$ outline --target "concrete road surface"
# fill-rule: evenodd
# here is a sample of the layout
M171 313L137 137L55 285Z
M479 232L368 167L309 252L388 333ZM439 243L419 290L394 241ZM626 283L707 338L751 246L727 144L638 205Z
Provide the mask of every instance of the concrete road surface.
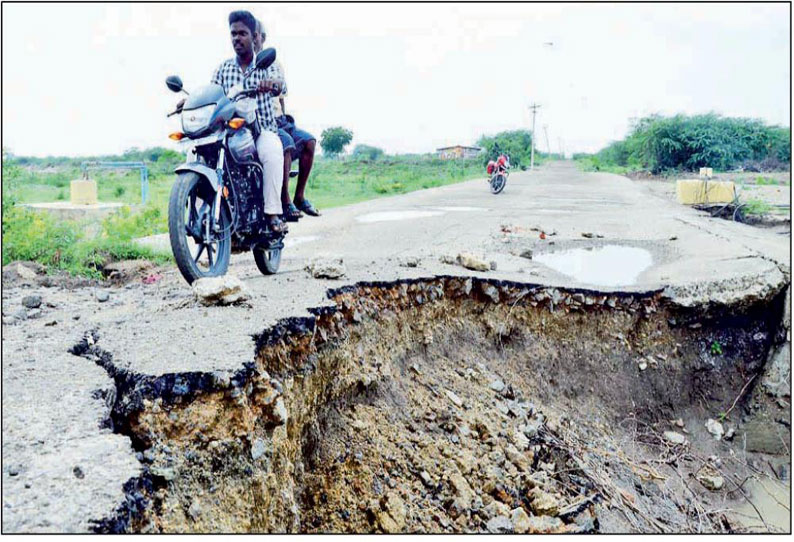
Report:
M252 295L251 307L196 307L191 301L191 291L174 268L157 282L109 289L110 301L99 302L93 289L5 288L3 298L3 531L86 530L90 521L110 514L122 497L122 485L140 469L128 439L102 427L114 394L114 384L100 367L66 352L89 329L98 329L101 346L112 354L114 363L139 374L154 375L186 371L237 370L255 354L252 337L285 316L307 316L306 308L327 304L326 289L360 281L477 273L440 260L466 251L496 263L496 270L480 273L490 277L532 283L607 290L662 289L684 304L706 298L723 301L782 285L789 270L791 236L709 217L656 195L638 183L617 175L582 173L569 163L554 163L533 172L512 173L504 193L492 196L484 179L323 211L322 218L307 217L291 227L279 275L266 277L258 273L250 253L233 257L229 272L243 279ZM315 280L303 269L311 257L342 257L348 272L342 280ZM9 324L4 316L20 309L22 296L38 292L45 301L37 317Z

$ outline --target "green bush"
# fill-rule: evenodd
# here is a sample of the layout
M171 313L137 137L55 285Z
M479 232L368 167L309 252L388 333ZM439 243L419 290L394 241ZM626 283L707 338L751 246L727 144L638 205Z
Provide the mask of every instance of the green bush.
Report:
M619 166L634 170L646 169L656 174L672 170L696 170L701 167L710 167L723 171L742 167L756 171L790 167L790 130L777 126L768 126L761 120L742 118L728 118L711 113L692 116L680 115L665 117L657 115L642 118L634 123L628 136L623 140L614 142L597 153L589 164L581 157L577 160L585 167L611 168Z
M75 275L101 277L101 267L112 261L126 259L148 259L159 262L169 261L170 257L139 246L131 240L135 237L148 234L161 227L160 223L163 218L157 208L149 208L133 216L127 208L103 221L101 234L95 239L84 239L82 224L75 222L57 220L45 212L37 212L19 207L11 207L3 210L3 228L2 261L3 265L15 260L36 261L51 270L63 270Z

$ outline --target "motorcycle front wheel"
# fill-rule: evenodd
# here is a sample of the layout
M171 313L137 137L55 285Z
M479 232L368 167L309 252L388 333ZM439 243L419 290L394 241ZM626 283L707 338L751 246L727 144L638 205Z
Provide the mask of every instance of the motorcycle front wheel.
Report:
M253 251L255 262L261 273L265 275L272 275L277 273L280 265L281 257L281 248L269 249L255 247Z
M504 188L506 184L506 176L502 174L498 174L491 178L490 185L492 194L497 194L501 192Z
M215 193L207 180L192 172L180 173L171 190L168 217L169 233L172 250L178 267L182 275L189 284L200 278L224 275L228 268L231 251L231 218L228 205L222 203L218 221L214 220L212 209Z

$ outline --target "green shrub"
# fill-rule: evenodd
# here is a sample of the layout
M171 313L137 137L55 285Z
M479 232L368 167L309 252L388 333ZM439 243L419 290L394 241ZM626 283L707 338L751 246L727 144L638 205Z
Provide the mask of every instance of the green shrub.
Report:
M597 153L598 160L607 166L624 166L633 170L647 169L656 174L667 171L696 170L701 167L711 167L722 171L742 167L753 169L776 169L790 165L790 130L777 126L769 126L759 120L743 118L729 118L712 113L704 115L663 117L658 115L642 118L634 123L628 136L623 140L612 143Z

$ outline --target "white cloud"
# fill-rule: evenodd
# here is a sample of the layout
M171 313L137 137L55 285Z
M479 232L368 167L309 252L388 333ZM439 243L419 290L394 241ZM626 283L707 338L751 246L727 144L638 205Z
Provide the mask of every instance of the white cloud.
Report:
M474 142L481 134L529 126L528 103L535 101L542 104L537 126L547 125L553 149L561 136L568 150L594 150L624 134L630 118L654 112L670 113L714 111L788 125L790 76L789 55L789 6L738 4L500 4L246 4L266 25L269 40L285 63L290 91L288 106L303 127L318 134L331 124L352 128L356 142L375 144L394 152L424 152L445 144ZM166 74L179 73L189 89L206 82L219 62L231 55L226 17L237 6L206 4L73 4L40 6L8 3L3 10L3 143L18 154L85 154L117 152L131 146L168 145L167 135L177 123L164 117L178 99L162 84ZM31 34L26 19L35 18L38 30Z

